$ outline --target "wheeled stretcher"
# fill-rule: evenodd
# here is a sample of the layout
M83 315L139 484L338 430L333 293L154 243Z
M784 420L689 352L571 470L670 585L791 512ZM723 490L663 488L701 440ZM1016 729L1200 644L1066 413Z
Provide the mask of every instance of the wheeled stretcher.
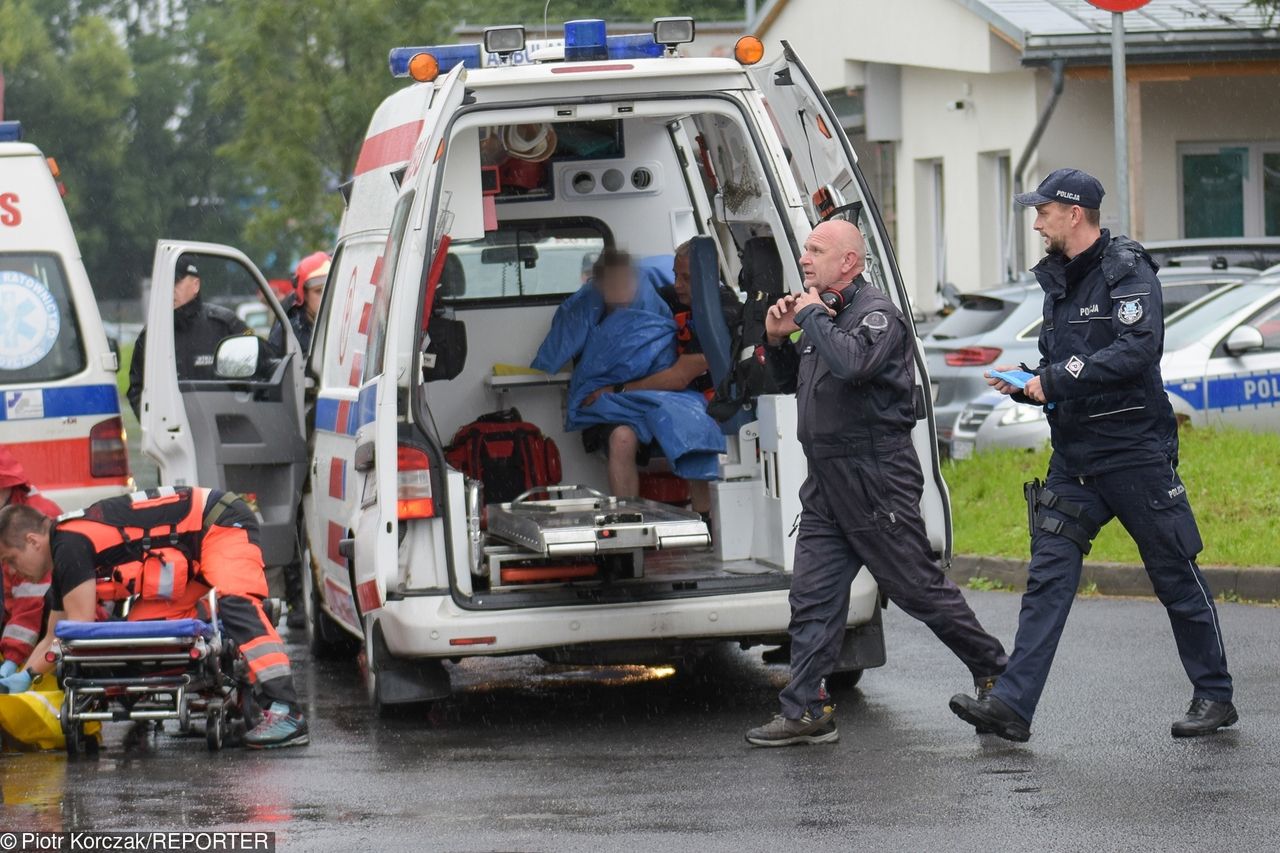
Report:
M557 485L535 488L510 502L488 506L488 533L508 545L487 547L484 568L497 585L542 580L601 580L596 566L624 565L627 576L640 577L643 573L643 556L646 551L703 548L711 543L706 524L697 513L645 499L610 497L586 486Z
M209 621L196 618L176 620L84 622L62 621L55 628L65 694L60 716L68 754L97 752L97 739L84 733L88 721L154 721L177 720L180 733L190 732L193 716L203 716L207 747L219 751L234 729L244 725L251 703L247 670L234 645L224 634L218 619L216 592L212 590L203 602Z

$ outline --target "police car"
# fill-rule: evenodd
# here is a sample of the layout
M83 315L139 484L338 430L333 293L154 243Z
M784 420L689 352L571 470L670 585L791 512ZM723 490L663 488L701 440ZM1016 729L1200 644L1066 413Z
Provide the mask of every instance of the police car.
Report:
M1245 283L1225 287L1194 304L1167 323L1161 372L1177 420L1195 426L1226 426L1265 431L1280 431L1280 272L1264 274ZM958 457L993 447L1035 448L1049 443L1049 427L1041 407L1017 404L1005 396L992 393L975 400L957 418L953 441Z
M309 388L301 520L313 649L336 653L353 640L363 645L367 688L375 707L440 698L450 690L444 660L476 655L538 654L555 661L661 663L727 640L748 646L785 640L795 519L807 463L795 437L795 397L761 396L726 432L727 447L713 485L713 547L696 515L680 535L664 535L660 521L626 527L631 512L604 512L553 531L533 510L524 514L535 542L560 537L542 553L494 534L495 509L445 459L444 448L456 430L486 412L514 406L560 446L564 483L605 491L606 464L563 427L568 375L527 372L559 303L581 286L582 259L614 245L640 257L665 255L693 236L707 262L693 284L695 313L738 277L743 244L762 239L779 256L786 289L800 291L799 248L816 222L834 212L852 212L869 240L868 278L911 314L883 223L835 115L792 49L765 65L760 41L746 36L729 59L692 59L676 54L695 35L692 18L656 19L652 33L607 37L603 20L570 22L556 43L527 44L521 27L489 28L482 44L395 48L389 55L391 72L408 83L376 108L345 195L346 208L306 370ZM291 354L264 379L248 340L223 342L218 370L253 377L227 383L219 401L175 405L185 393L171 382L158 441L172 444L171 428L195 441L183 448L193 466L220 475L218 456L255 461L261 512L286 517L282 491L263 501L268 482L284 483L300 445L265 423L249 425L250 399L288 409ZM950 554L949 505L937 461L923 357L918 355L916 448L928 473L922 508L934 549ZM836 668L850 678L884 661L877 587L865 571L854 580L846 644ZM715 376L738 358L718 309L696 327ZM624 534L638 537L622 572L579 571ZM155 282L172 281L172 260L193 246L173 246L157 264ZM586 493L579 492L543 505L548 520Z
M0 392L4 397L0 416L0 441L18 458L34 485L67 511L129 490L131 482L115 377L116 364L62 199L57 163L32 145L23 143L20 123L0 121Z

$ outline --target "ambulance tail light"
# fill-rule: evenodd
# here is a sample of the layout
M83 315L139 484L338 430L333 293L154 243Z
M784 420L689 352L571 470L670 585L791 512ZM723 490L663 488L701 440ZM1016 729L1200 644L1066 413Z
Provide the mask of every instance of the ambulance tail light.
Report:
M22 139L22 127L20 121L0 121L0 142L20 142Z
M948 366L957 367L980 366L992 364L998 359L1002 352L1001 348L974 346L950 350L945 353L944 360Z
M120 417L114 417L96 424L90 431L90 475L96 478L120 478L129 476L128 458L125 431Z
M397 515L400 520L431 518L436 516L431 480L430 461L426 451L413 445L399 444L397 450Z
M477 69L482 66L482 46L478 44L451 45L408 47L398 47L391 50L388 59L389 68L393 77L400 78L411 77L411 64L415 57L425 54L434 59L438 74L445 74L460 64L468 68Z

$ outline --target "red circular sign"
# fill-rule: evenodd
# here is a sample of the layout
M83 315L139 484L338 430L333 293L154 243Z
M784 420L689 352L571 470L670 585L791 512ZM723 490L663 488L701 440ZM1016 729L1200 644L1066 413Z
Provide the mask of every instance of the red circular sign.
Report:
M1121 13L1134 11L1148 4L1151 0L1086 0L1092 5L1102 10L1117 13Z

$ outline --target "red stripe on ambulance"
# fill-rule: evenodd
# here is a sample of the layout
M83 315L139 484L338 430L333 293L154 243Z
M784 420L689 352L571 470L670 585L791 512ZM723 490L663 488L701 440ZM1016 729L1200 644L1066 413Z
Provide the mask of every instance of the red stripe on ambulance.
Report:
M372 170L408 160L423 127L423 121L419 120L401 125L371 136L364 141L353 174L357 176Z

